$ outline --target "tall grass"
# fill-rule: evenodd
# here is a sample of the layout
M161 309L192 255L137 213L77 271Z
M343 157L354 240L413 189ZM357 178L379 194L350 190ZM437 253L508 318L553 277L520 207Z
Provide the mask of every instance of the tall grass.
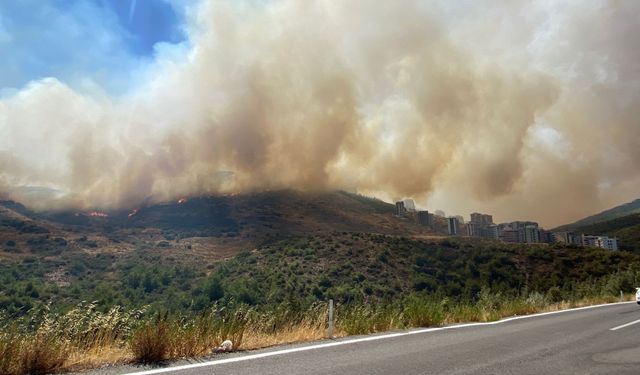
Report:
M41 374L86 368L107 362L157 362L177 358L208 355L225 340L232 340L235 349L251 349L290 342L316 340L325 337L327 326L327 303L317 303L305 309L286 304L264 309L233 303L226 306L215 306L199 316L148 315L144 309L128 311L115 307L106 312L98 312L94 303L82 303L65 314L53 313L46 307L31 314L29 318L10 320L0 316L0 374L14 375ZM504 295L484 288L473 301L460 301L424 295L409 295L398 301L382 304L336 305L336 336L362 334L414 327L424 327L471 321L493 321L504 317L614 301L620 297L612 292L615 285L585 293L551 290L545 294L526 291L516 295Z
M237 348L242 345L245 331L256 315L255 309L242 305L229 308L219 308L215 306L205 313L198 317L179 317L171 318L167 315L157 316L152 320L144 323L133 333L130 343L130 347L135 360L141 362L156 362L168 359L200 356L208 354L225 340L231 340Z
M47 315L34 332L27 333L17 325L5 326L0 333L0 373L9 375L32 374L46 374L62 368L69 354L69 344L60 338L55 330L52 319Z

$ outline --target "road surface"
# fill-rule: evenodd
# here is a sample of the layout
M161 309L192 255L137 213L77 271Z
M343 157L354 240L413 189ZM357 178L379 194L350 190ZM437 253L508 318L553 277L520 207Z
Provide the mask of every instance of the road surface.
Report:
M176 363L171 368L157 368L129 366L96 371L95 374L169 374L192 375L215 374L254 374L269 375L302 374L306 375L327 374L582 374L640 374L640 306L632 302L532 316L512 318L488 324L473 324L407 331L280 347L250 352L219 355L206 360Z

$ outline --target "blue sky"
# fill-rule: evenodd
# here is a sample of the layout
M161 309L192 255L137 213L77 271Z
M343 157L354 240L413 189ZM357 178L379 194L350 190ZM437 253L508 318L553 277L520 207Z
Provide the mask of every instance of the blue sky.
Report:
M132 76L140 66L153 60L155 43L168 43L175 44L185 42L184 23L184 10L168 0L61 0L57 1L21 0L19 1L0 1L0 94L19 90L31 81L49 77L54 77L75 88L81 88L89 81L100 86L109 93L116 94L125 92L134 80Z

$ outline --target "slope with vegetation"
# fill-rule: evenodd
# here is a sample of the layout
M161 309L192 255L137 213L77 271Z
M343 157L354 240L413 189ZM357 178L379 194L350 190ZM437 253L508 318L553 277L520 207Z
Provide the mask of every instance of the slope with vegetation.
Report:
M106 218L61 213L35 214L19 207L0 206L0 362L0 374L22 374L81 368L107 362L152 361L206 354L229 337L240 350L281 343L322 338L326 331L326 304L329 298L336 301L336 327L338 336L465 321L488 321L511 315L618 299L620 290L630 292L640 281L640 256L631 253L561 246L504 244L490 241L429 237L424 228L393 216L393 206L380 201L343 192L315 194L291 192L268 192L255 195L192 199L182 203L166 203L141 209L130 220L125 213L112 213Z
M562 231L578 230L579 228L599 223L605 222L626 216L636 214L640 214L640 199L636 199L636 200L608 209L597 214L586 217L577 221L576 222L559 227L555 230Z
M359 232L334 232L329 234L292 237L274 240L215 265L206 272L195 272L186 267L162 265L166 258L138 258L136 262L112 266L113 278L105 278L95 285L86 279L57 290L38 279L37 262L28 271L23 264L2 267L4 319L0 319L0 373L17 374L78 368L114 361L152 361L207 354L224 339L231 338L237 348L255 348L279 343L322 338L326 330L326 300L336 299L336 327L339 335L358 334L401 328L436 325L464 321L488 321L505 316L618 299L620 290L629 292L640 280L640 257L630 253L556 246L533 247L484 242L443 240L433 241ZM29 272L31 280L20 280L20 276ZM89 305L81 300L96 300ZM19 309L15 301L22 301Z

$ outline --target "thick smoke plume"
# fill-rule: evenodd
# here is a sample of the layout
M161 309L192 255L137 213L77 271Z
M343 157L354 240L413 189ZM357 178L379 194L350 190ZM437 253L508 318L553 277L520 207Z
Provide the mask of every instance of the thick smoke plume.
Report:
M640 52L635 39L640 33L640 3L631 1L549 2L464 2L458 6L449 1L276 1L267 2L203 1L189 10L189 51L183 56L179 47L160 50L154 63L142 72L141 83L125 95L114 97L96 90L81 93L53 78L33 82L17 93L0 99L0 193L39 208L133 207L147 199L160 200L193 194L287 188L314 190L342 188L392 198L413 197L427 207L462 213L482 209L502 219L533 218L552 226L637 196L640 179Z

